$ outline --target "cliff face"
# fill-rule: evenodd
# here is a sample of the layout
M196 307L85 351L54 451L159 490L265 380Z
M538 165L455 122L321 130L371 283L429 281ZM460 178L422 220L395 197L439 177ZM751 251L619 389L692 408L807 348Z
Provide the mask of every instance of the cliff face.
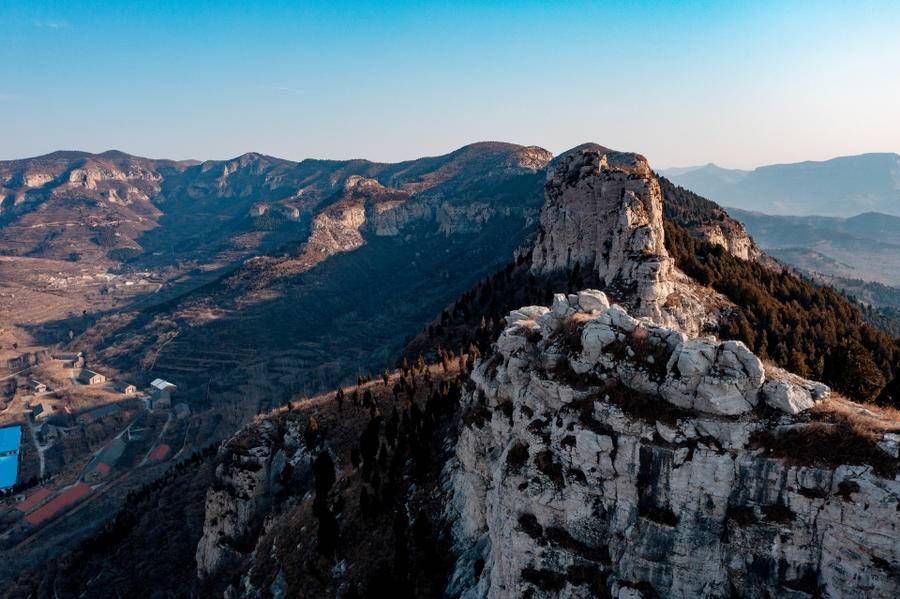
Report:
M317 214L313 220L310 234L299 257L278 265L283 275L306 271L334 255L359 249L372 237L395 237L410 233L410 227L423 224L435 228L444 236L479 233L492 218L514 219L531 226L537 214L536 207L526 205L494 206L487 202L465 201L438 193L414 195L402 190L386 187L374 179L353 175L346 182L340 199ZM516 173L505 173L509 176L522 176L524 166Z
M557 297L552 308L531 307L512 312L493 357L479 364L472 376L476 389L464 398L464 410L483 415L461 431L455 463L450 466L453 502L448 514L455 524L460 556L450 591L465 596L677 597L764 596L896 596L900 546L897 514L900 483L895 479L896 457L885 452L877 473L869 463L819 465L772 458L764 441L818 430L804 411L817 404L827 405L828 387L767 367L740 343L700 339L631 316L596 291ZM480 559L485 564L480 573L472 567Z
M262 421L241 431L222 446L214 483L207 493L203 535L197 547L196 556L198 577L202 580L240 562L254 547L265 517L274 506L276 496L286 488L300 496L312 487L311 457L302 445L302 438L297 422L289 420L281 430L271 421Z
M663 225L663 200L659 183L644 156L613 151L594 144L586 144L561 155L549 166L545 188L545 202L540 215L541 231L532 255L532 272L545 274L578 267L596 275L601 286L627 302L634 312L696 332L715 322L718 299L695 285L676 268L665 247Z
M669 282L672 266L663 243L661 191L646 160L641 155L616 152L597 146L576 148L557 158L549 170L545 190L545 204L540 215L543 234L533 252L533 269L539 273L574 267L576 263L595 271L604 285L636 283L636 295L643 305L660 304L672 291Z

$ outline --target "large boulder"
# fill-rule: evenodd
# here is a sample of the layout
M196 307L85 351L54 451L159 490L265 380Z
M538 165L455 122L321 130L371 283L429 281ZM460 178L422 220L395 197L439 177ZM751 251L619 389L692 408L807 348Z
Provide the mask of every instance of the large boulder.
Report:
M829 387L821 383L807 380L786 371L772 367L770 371L769 377L762 389L766 403L772 407L790 414L796 414L813 407L816 403L825 399L830 395Z

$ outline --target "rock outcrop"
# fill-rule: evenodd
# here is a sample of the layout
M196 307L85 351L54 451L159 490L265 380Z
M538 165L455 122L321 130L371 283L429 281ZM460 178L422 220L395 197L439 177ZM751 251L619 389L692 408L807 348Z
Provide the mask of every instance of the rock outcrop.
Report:
M585 144L557 157L548 169L545 191L545 202L540 215L541 230L532 255L532 272L547 274L577 267L596 276L601 287L626 301L635 314L652 317L661 323L674 324L690 332L698 332L714 321L718 299L705 290L701 290L677 270L665 247L662 196L659 183L645 158L638 154L613 151L595 144Z
M900 587L900 484L896 460L879 463L813 463L775 458L763 440L829 425L812 422L803 411L829 397L828 387L767 366L739 342L697 338L631 315L596 291L555 297L552 307L528 307L513 311L491 357L478 364L472 376L475 387L464 399L464 421L454 461L446 469L453 498L447 516L453 522L460 556L448 592L465 597L672 597L845 596L894 597Z
M207 492L203 535L197 546L196 556L198 576L203 579L216 575L224 569L235 566L252 551L265 518L273 507L274 498L282 487L292 481L298 481L298 485L293 485L300 495L311 487L311 457L303 446L300 429L296 421L288 421L282 431L270 420L263 420L242 430L220 448L219 463L214 484Z
M574 267L576 263L595 271L603 285L636 286L634 296L640 307L652 312L672 293L671 275L673 264L666 251L663 238L661 191L646 159L637 154L616 152L594 145L578 147L557 158L548 172L545 203L541 215L542 235L533 252L533 271L547 272Z
M736 222L730 222L726 224L718 223L707 224L698 227L698 234L704 239L709 242L720 246L733 255L744 260L759 260L763 255L760 249L742 226Z

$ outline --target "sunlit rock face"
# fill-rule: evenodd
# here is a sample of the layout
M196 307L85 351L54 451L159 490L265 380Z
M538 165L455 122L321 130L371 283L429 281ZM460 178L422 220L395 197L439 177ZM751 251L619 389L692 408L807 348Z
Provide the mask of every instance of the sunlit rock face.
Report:
M776 434L809 426L802 411L830 397L826 386L766 366L741 343L695 337L632 315L593 290L567 296L557 294L551 307L527 307L511 312L492 356L478 364L472 377L475 388L464 398L465 414L454 461L446 468L452 500L447 516L453 523L459 558L447 591L463 597L625 597L897 596L900 559L900 481L877 474L869 464L822 467L767 456L759 433Z
M545 188L545 202L540 215L541 230L532 255L532 271L545 274L577 267L595 275L603 289L627 299L633 314L654 317L657 321L678 326L690 332L698 332L714 319L714 300L708 290L702 290L676 269L665 247L662 196L659 183L645 158L638 154L613 151L595 144L587 144L577 147L556 158L549 166Z
M635 298L641 312L658 313L663 302L673 291L672 278L673 264L664 247L662 201L659 185L645 158L637 154L615 152L594 144L576 148L558 157L550 167L545 188L545 203L541 215L543 234L533 253L533 271L546 272L572 267L576 264L595 271L604 286L617 285L626 288L635 288Z

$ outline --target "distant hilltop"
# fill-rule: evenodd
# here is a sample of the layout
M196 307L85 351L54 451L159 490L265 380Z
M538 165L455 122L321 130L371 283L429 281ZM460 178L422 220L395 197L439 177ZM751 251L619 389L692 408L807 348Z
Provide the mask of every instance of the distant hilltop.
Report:
M818 215L840 217L848 217L867 212L880 212L900 217L900 155L893 153L869 153L855 156L839 157L824 161L810 161L762 166L752 170L726 169L711 163L703 166L664 169L659 172L675 183L711 199L722 205L780 215Z

